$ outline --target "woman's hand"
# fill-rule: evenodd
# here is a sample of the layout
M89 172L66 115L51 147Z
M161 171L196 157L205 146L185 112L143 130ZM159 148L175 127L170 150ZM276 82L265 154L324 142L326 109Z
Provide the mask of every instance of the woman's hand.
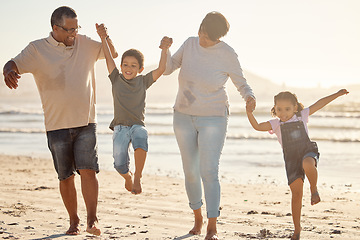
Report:
M256 102L255 98L254 98L250 96L250 97L247 98L246 103L246 111L248 112L252 112L254 111L256 106Z

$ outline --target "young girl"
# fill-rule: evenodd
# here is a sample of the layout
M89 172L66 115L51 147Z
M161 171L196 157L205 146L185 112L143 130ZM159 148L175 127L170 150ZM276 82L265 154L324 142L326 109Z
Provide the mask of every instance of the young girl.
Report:
M247 109L247 116L253 128L259 131L268 131L272 134L275 133L283 149L283 153L288 181L292 194L292 216L295 229L291 239L296 240L300 239L300 235L301 227L300 222L302 202L304 174L306 175L310 183L311 197L311 206L320 202L320 197L317 188L317 164L319 160L319 154L317 146L315 142L310 141L307 127L308 117L328 104L340 96L349 93L345 88L335 93L319 100L308 108L304 108L302 104L298 102L296 95L289 92L281 92L274 97L274 106L271 111L272 115L278 117L266 122L258 123L253 114L251 109Z

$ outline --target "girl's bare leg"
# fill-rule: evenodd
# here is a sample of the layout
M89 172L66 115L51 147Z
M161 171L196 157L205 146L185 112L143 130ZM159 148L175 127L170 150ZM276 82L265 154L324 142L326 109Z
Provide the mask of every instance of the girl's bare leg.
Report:
M300 236L301 228L300 220L301 216L302 201L303 193L303 182L301 178L297 178L294 182L290 184L290 187L292 194L291 206L292 210L292 215L294 226L294 236L295 236L299 234Z
M303 165L304 171L308 179L310 184L311 198L311 205L314 205L320 202L321 201L317 188L317 184L318 174L317 169L315 163L315 161L312 157L308 157L303 160Z

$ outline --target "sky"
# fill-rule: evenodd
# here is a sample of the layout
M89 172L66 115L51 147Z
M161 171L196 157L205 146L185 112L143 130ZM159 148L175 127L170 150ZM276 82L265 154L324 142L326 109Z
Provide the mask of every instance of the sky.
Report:
M209 11L220 11L230 22L230 31L222 40L229 44L237 53L243 69L279 84L302 87L325 87L360 84L360 0L220 0L139 0L135 1L109 0L94 1L74 0L51 1L47 0L2 1L0 11L1 28L0 49L0 63L2 67L9 59L15 56L30 42L37 39L47 37L51 30L49 17L58 6L68 5L76 10L81 28L80 34L84 34L96 40L100 40L95 31L95 22L105 24L118 52L121 53L130 48L136 48L144 53L146 66L157 64L160 56L159 42L163 36L173 37L174 42L170 50L174 53L188 37L197 35L199 25Z

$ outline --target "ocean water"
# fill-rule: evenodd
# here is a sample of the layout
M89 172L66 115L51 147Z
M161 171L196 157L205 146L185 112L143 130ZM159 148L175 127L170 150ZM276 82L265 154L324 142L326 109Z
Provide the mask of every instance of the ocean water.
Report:
M360 191L360 102L349 104L331 104L310 117L309 125L309 134L311 139L317 142L320 150L319 175L319 186L345 188L352 191ZM274 135L264 132L258 132L252 129L246 117L243 106L232 106L226 142L222 154L220 166L221 181L236 183L251 183L286 184L286 178L281 148ZM22 102L15 104L0 103L0 154L19 155L29 155L37 157L52 157L47 147L47 141L44 128L42 111L39 104ZM144 173L165 175L175 177L183 177L180 155L172 128L172 110L171 103L166 104L147 104L145 123L149 133L149 151ZM112 105L98 105L98 132L99 160L101 169L114 171L112 155L112 132L108 127L113 115ZM271 119L268 103L259 103L255 114L259 122ZM133 168L133 158L131 160Z

